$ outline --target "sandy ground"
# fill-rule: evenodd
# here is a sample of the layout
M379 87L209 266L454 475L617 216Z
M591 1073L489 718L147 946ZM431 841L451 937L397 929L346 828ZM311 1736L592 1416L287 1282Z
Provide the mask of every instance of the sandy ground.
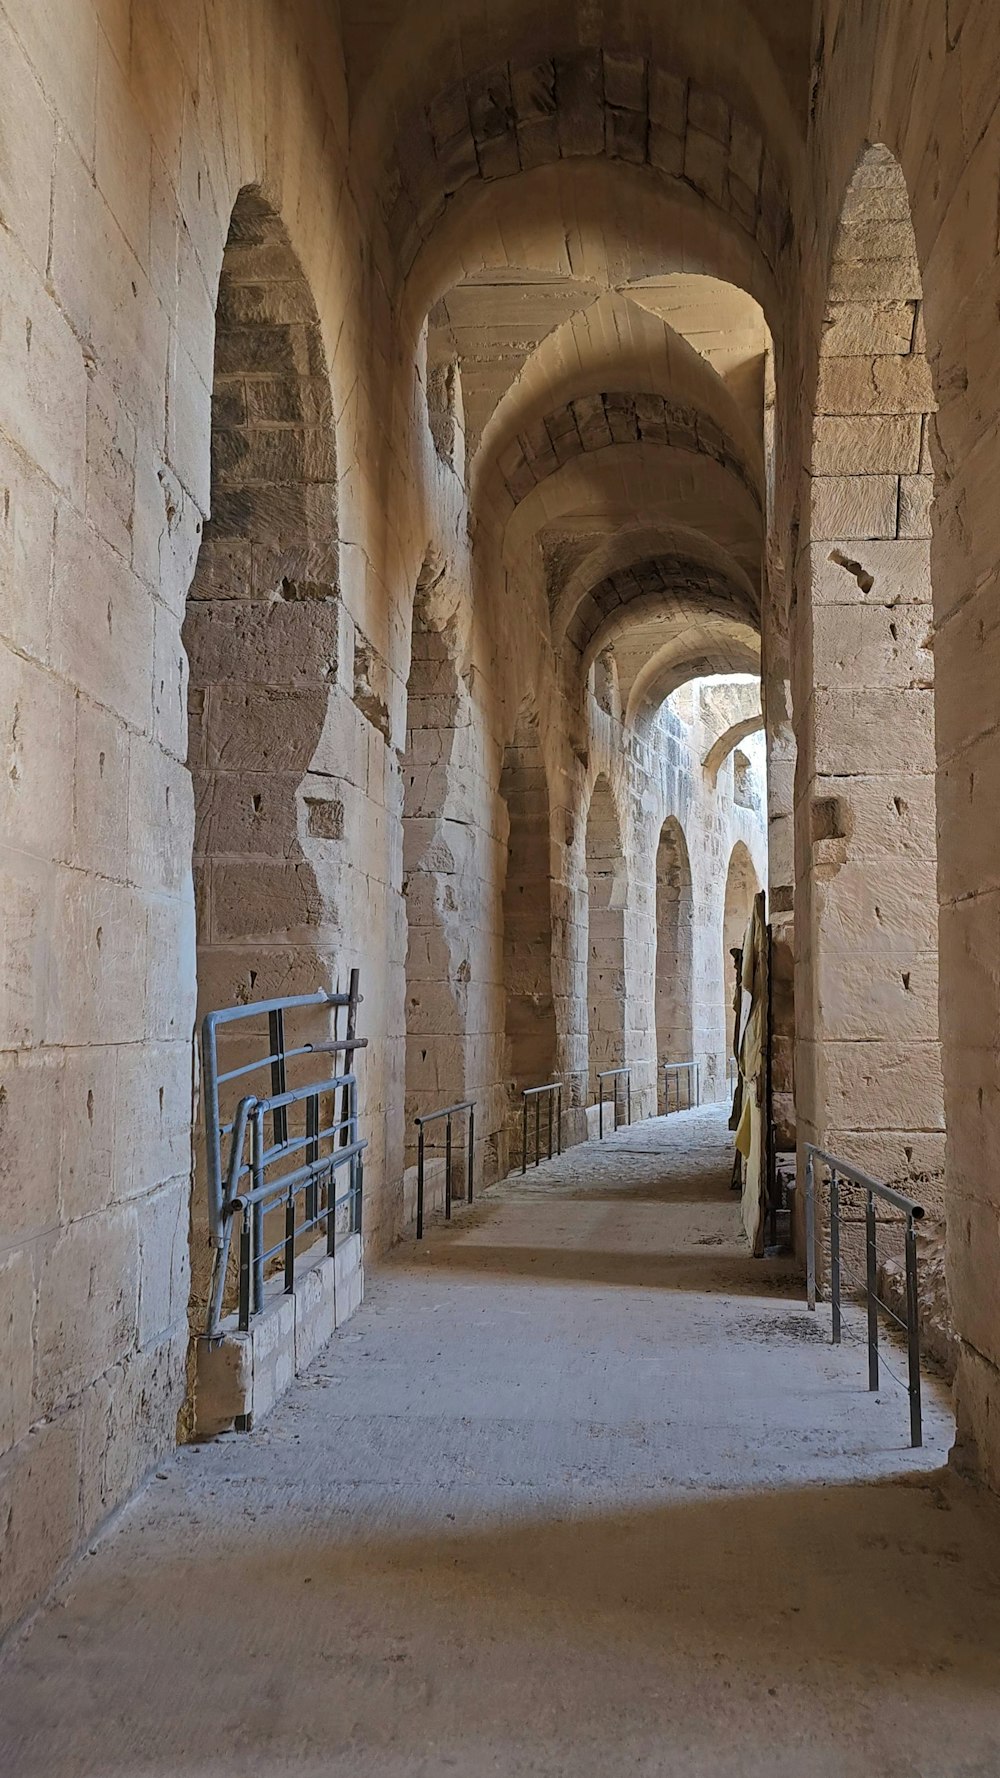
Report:
M748 1259L740 1237L723 1118L711 1108L627 1129L495 1189L451 1226L403 1247L371 1277L367 1304L261 1428L179 1453L81 1563L0 1671L0 1769L6 1778L329 1778L648 1774L650 1778L996 1778L1000 1771L1000 1509L942 1470L952 1430L946 1395L927 1384L925 1450L908 1450L906 1401L894 1384L869 1397L859 1317L852 1316L844 1346L831 1348L827 1312L809 1315L789 1264Z

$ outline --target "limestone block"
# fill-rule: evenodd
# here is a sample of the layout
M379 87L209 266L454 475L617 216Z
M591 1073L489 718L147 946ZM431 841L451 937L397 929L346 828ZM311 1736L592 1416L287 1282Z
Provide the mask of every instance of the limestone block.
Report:
M903 474L900 481L900 499L898 529L900 537L923 538L930 539L932 535L931 511L934 497L934 487L933 476L926 474Z
M0 1059L0 1141L3 1145L5 1182L3 1227L5 1242L13 1244L33 1238L54 1227L58 1223L59 1127L54 1111L59 1102L62 1052L49 1049L33 1051L10 1051Z
M138 1487L152 1466L176 1447L177 1419L184 1395L187 1330L183 1322L168 1338L146 1350L131 1353L110 1368L82 1395L80 1457L81 1535L87 1536Z
M295 1312L295 1369L297 1374L305 1370L331 1338L337 1325L336 1308L336 1262L327 1255L325 1242L317 1244L315 1261L310 1265L306 1259L300 1262L301 1268L296 1277L294 1298Z
M106 1211L65 1227L51 1242L40 1265L38 1284L37 1344L34 1414L51 1413L67 1396L77 1392L135 1343L138 1305L138 1234L136 1216L128 1209Z
M603 98L603 69L599 51L555 58L558 133L559 151L563 156L596 155L603 153L605 125Z
M969 1344L961 1342L955 1380L955 1396L957 1416L956 1443L952 1460L958 1469L971 1472L995 1490L1000 1490L1000 1371Z
M198 1437L207 1438L230 1428L238 1420L252 1412L253 1392L253 1349L250 1334L239 1334L235 1329L211 1338L203 1335L196 1341L196 1428Z
M1000 869L990 811L995 809L1000 769L994 737L987 736L967 747L943 768L939 780L939 852L942 899L960 896L970 897L978 891L990 890L1000 885Z
M37 966L48 940L51 917L51 869L29 856L0 848L0 906L4 912L0 924L0 969L6 990L0 1000L0 1048L7 1049L40 1040L47 1032L47 973Z
M937 1034L938 963L933 953L902 950L898 956L875 955L867 949L830 956L821 938L817 975L818 1011L825 1041L876 1040L890 1033L895 1040L920 1042Z
M846 610L843 606L819 606L813 615L815 674L817 686L841 689L852 687L861 690L870 687L928 690L933 682L934 659L931 650L931 616L929 608L917 605L895 608L862 604Z
M896 536L898 496L898 478L890 475L830 476L814 477L811 523L812 537L817 540L858 540L888 538Z
M935 405L931 378L926 359L919 355L902 357L882 356L867 358L856 356L841 358L825 357L820 360L816 412L827 415L883 415L922 414L932 411Z
M65 506L59 512L56 532L51 639L52 662L57 671L136 728L148 731L151 725L151 704L148 665L153 659L153 601L116 552ZM146 673L138 669L142 662L148 663Z
M850 690L840 692L821 690L815 694L815 755L817 771L841 776L854 773L864 776L886 775L892 772L934 771L933 714L933 693L928 690L901 690L876 688L865 692Z
M208 732L207 763L211 769L224 769L230 772L263 771L269 772L306 771L313 764L326 716L330 693L324 690L255 688L252 693L240 685L224 684L211 690Z
M44 656L47 644L48 607L56 494L46 481L7 441L0 436L0 572L6 592L0 606L0 634L15 645L20 653L40 659Z
M271 938L280 933L300 936L308 928L321 926L328 915L327 903L318 885L312 865L304 863L273 863L257 860L250 869L242 862L218 861L212 868L212 894L213 934L216 942Z
M6 843L46 860L66 858L70 848L72 778L66 769L53 770L51 750L61 763L72 759L74 716L72 692L41 667L2 649L0 653L0 756L0 822Z
M87 379L81 347L71 327L30 265L9 244L3 253L3 296L0 308L0 425L8 438L16 443L30 462L36 462L55 487L82 505L85 485ZM60 390L58 403L52 400L52 390Z
M930 556L926 540L859 540L858 546L840 550L827 541L814 543L809 550L810 578L813 600L816 605L830 603L928 604L930 589Z
M254 1318L252 1331L253 1345L253 1383L252 1414L255 1421L261 1419L289 1388L295 1374L295 1297L282 1294L270 1302L266 1312Z
M920 457L922 416L917 414L882 416L854 415L818 416L814 424L812 470L815 476L843 475L866 476L889 472L910 476L918 470ZM902 535L921 535L925 533L901 530Z
M134 735L129 746L128 799L128 877L139 887L172 894L186 891L194 838L194 815L191 780L184 767L158 746Z
M195 966L195 910L188 897L169 897L150 893L142 898L145 905L145 1032L148 1037L163 1040L189 1038L193 1022Z
M60 1220L66 1223L110 1206L115 1182L115 1142L119 1127L120 1102L118 1095L119 1046L110 1044L73 1047L61 1052L55 1103L59 1114L53 1125L58 1132L58 1181ZM185 1103L182 1097L173 1101L174 1116ZM40 1156L36 1156L34 1174L38 1178ZM130 1052L142 1050L138 1046L123 1046ZM32 1126L37 1135L41 1127L38 1121Z
M30 1251L14 1249L0 1258L0 1453L6 1452L27 1434L32 1420L32 1365L35 1300Z
M29 63L6 18L0 24L0 115L18 119L18 127L10 131L0 179L0 208L8 231L16 238L38 272L45 274L48 248L48 224L54 144L54 119Z
M873 304L831 303L823 324L822 351L824 357L835 358L856 356L867 360L875 356L904 356L910 351L913 338L915 303L907 301Z
M170 1330L183 1324L187 1308L189 1207L190 1189L189 1180L184 1178L146 1196L138 1209L139 1281L138 1339L142 1348L158 1344Z
M136 1041L144 1035L144 979L147 950L147 917L144 899L130 887L60 868L53 878L54 958L57 965L48 981L47 1027L52 1041L66 1043ZM176 983L176 954L173 963Z
M139 737L131 735L115 715L83 697L76 698L75 741L72 780L72 834L67 860L80 868L124 881L128 874L130 749L141 746Z
M993 1365L1000 1365L1000 1330L995 1312L995 1282L1000 1255L1000 1207L980 1200L949 1193L947 1265L948 1286L955 1328L961 1337Z
M729 109L725 101L720 95L700 86L692 80L688 89L687 112L689 129L701 131L713 137L720 143L728 147L730 130L730 118Z
M184 641L197 684L205 686L234 680L266 686L287 687L299 684L331 684L336 681L342 610L336 598L330 597L280 599L266 605L248 601L214 601L193 606L184 624Z
M890 1132L908 1129L918 1132L944 1128L939 1048L934 1043L901 1046L890 1042L824 1042L821 1060L828 1138L834 1152L857 1131Z
M32 1431L0 1461L0 1522L5 1528L4 1566L0 1590L0 1625L5 1630L13 1626L51 1582L62 1563L69 1558L79 1535L79 1427L75 1415L67 1414Z

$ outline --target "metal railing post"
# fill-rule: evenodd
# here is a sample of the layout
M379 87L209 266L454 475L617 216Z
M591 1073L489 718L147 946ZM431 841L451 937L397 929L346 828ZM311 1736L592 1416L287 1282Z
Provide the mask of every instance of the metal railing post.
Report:
M866 1194L866 1268L869 1392L876 1392L879 1387L879 1337L877 1287L876 1219L873 1193L869 1190Z
M598 1102L599 1116L599 1140L603 1141L603 1081L598 1076L598 1088L599 1098Z
M467 1188L467 1203L473 1203L474 1158L475 1154L475 1115L474 1106L470 1105L469 1109L468 1132Z
M445 1220L450 1222L452 1211L452 1122L450 1111L446 1117L445 1170Z
M562 1083L560 1082L557 1088L557 1118L558 1122L557 1137L557 1152L561 1157L562 1151Z
M526 1175L527 1169L528 1141L528 1100L526 1094L522 1097L522 1175Z
M806 1156L805 1197L806 1234L807 1302L809 1310L816 1311L816 1243L814 1162L811 1149Z
M914 1448L922 1446L922 1422L920 1376L919 1305L918 1301L916 1239L912 1213L907 1219L905 1242L908 1366L908 1385L911 1443Z
M425 1140L423 1124L418 1127L417 1195L416 1239L420 1240L423 1236L424 1208L425 1156Z
M554 1094L547 1095L548 1107L548 1158L550 1161L553 1157L553 1124L554 1102Z
M631 1084L630 1073L626 1073L626 1120L627 1126L631 1125L632 1118L631 1107Z
M831 1280L832 1336L834 1345L841 1343L841 1278L840 1255L839 1188L837 1172L831 1169L830 1188L831 1216Z
M540 1158L540 1095L537 1095L535 1101L535 1167L539 1166Z

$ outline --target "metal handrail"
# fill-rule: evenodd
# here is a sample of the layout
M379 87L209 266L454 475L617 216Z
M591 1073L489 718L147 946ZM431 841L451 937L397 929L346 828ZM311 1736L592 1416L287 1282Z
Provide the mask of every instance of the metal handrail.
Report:
M461 1112L468 1112L467 1153L467 1203L473 1202L473 1179L475 1136L475 1101L469 1100L416 1116L414 1121L418 1131L416 1236L418 1240L423 1239L425 1175L425 1140L424 1125L446 1118L445 1157L445 1220L451 1221L453 1196L452 1191L452 1116Z
M522 1089L522 1175L526 1174L528 1162L528 1100L533 1098L535 1102L535 1168L540 1164L540 1110L542 1096L548 1096L548 1160L553 1159L553 1123L555 1117L556 1153L562 1154L562 1081L553 1081L533 1087Z
M268 1000L210 1011L202 1021L201 1042L210 1235L213 1246L220 1247L223 1237L223 1207L226 1185L221 1146L224 1137L236 1135L236 1118L224 1122L220 1115L219 1088L266 1068L270 1070L272 1091L283 1090L287 1062L308 1054L350 1054L367 1046L368 1039L355 1037L356 1010L361 1003L358 969L352 969L347 992L319 990L310 994ZM270 1052L234 1069L219 1072L217 1030L233 1023L259 1020L267 1017ZM347 1033L342 1040L336 1031L331 1039L287 1049L284 1043L284 1015L309 1008L332 1010L336 1024L341 1007L347 1010ZM231 1161L236 1141L230 1144Z
M685 1073L687 1084L687 1110L700 1105L700 1062L693 1060L671 1063L660 1064L664 1077L664 1115L670 1115L670 1082L672 1077L675 1084L675 1110L679 1112L682 1108L681 1101L680 1075Z
M302 1235L326 1223L327 1252L333 1254L336 1242L336 1211L350 1204L349 1232L362 1233L363 1155L368 1143L357 1136L357 1080L345 1074L265 1098L244 1097L234 1120L235 1131L222 1210L222 1236L216 1255L206 1330L211 1337L219 1330L235 1217L240 1216L238 1326L247 1332L251 1316L262 1309L266 1261L284 1255L284 1291L293 1291L296 1244ZM307 1134L265 1144L264 1121L270 1116L273 1130L280 1127L290 1105L305 1103ZM282 1239L269 1247L264 1246L264 1215L284 1202L285 1224ZM323 1126L319 1106L328 1093L335 1104L338 1093L348 1095L350 1110L347 1118L334 1116ZM269 1169L306 1149L306 1160L276 1177L268 1177ZM335 1197L334 1177L346 1165L349 1169L348 1190ZM296 1221L296 1204L301 1196L305 1201L305 1219ZM250 1137L250 1160L244 1159L247 1133ZM331 1144L330 1152L321 1153L323 1143Z
M246 1332L252 1315L263 1308L266 1263L283 1253L286 1291L293 1291L296 1249L303 1235L325 1224L328 1253L335 1252L339 1209L349 1203L348 1232L361 1234L364 1142L358 1134L358 1077L346 1069L288 1087L288 1064L306 1057L350 1056L368 1044L356 1035L360 971L351 969L347 992L320 991L210 1011L202 1020L201 1039L210 1239L215 1252L206 1324L208 1336L217 1334L223 1312L234 1229L240 1217L238 1324ZM308 1009L334 1014L332 1035L290 1046L285 1042L285 1016ZM260 1041L265 1052L226 1070L219 1067L219 1033L233 1029L245 1058L248 1039ZM265 1215L285 1204L284 1235L280 1241L265 1248ZM258 1086L222 1108L222 1089L256 1074L265 1076ZM336 1197L335 1177L344 1167L350 1170L347 1190ZM288 1113L301 1106L296 1130L290 1130ZM346 1033L340 1036L339 1009L346 1010ZM267 1042L254 1030L266 1020Z
M841 1180L865 1192L867 1338L870 1393L880 1387L879 1327L878 1312L880 1307L904 1329L907 1338L908 1378L904 1385L909 1401L911 1446L922 1446L922 1418L915 1223L926 1215L923 1206L816 1145L805 1143L806 1169L807 1304L810 1311L815 1311L817 1298L816 1265L816 1161L829 1170L832 1343L840 1344L842 1316L841 1302L842 1282L840 1188ZM905 1321L878 1296L875 1198L891 1205L905 1215ZM895 1381L901 1382L886 1364Z
M597 1074L599 1119L599 1139L603 1141L604 1127L604 1107L605 1099L603 1085L604 1080L611 1078L616 1082L611 1092L614 1110L614 1131L619 1127L617 1079L624 1076L626 1081L626 1125L631 1125L631 1095L630 1068L625 1066L620 1068L601 1071Z

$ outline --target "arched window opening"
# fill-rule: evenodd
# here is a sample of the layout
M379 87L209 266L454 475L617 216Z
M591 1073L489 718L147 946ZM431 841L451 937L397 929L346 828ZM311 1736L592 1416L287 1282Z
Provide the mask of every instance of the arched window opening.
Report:
M334 986L337 966L336 863L345 827L345 800L338 780L311 772L339 665L341 622L332 402L319 323L312 295L281 221L257 188L246 188L235 204L222 264L217 305L211 440L211 509L189 594L183 636L189 669L189 757L196 803L194 854L199 1012ZM204 1305L211 1263L202 1191L194 1192L192 1227L192 1313Z

